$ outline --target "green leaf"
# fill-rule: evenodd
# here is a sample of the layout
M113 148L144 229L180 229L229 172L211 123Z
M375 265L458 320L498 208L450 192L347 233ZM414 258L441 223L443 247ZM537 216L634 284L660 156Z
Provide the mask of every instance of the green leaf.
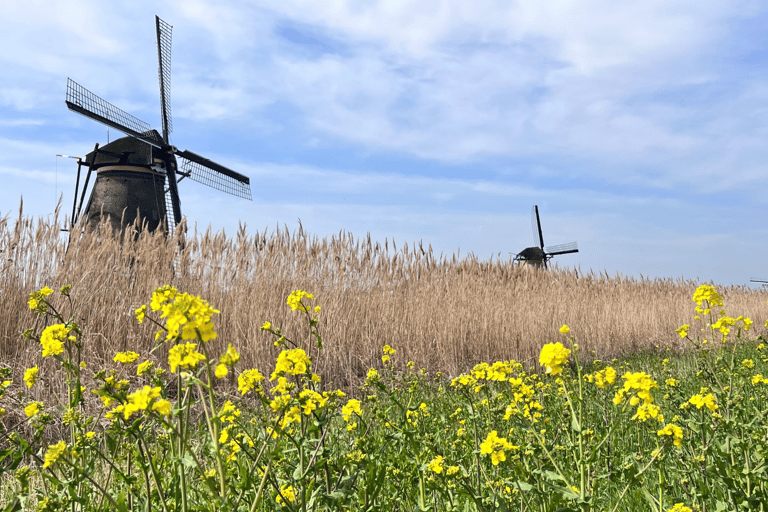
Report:
M581 433L581 427L576 416L572 414L572 419L571 426L572 430L578 433Z

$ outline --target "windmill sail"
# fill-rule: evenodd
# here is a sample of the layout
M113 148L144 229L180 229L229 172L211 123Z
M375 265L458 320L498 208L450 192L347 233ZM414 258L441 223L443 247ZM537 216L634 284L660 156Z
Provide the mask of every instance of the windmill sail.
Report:
M72 80L68 77L66 103L69 109L144 141L156 147L163 147L163 142L147 123L142 121L99 97Z
M550 255L558 255L563 254L574 253L578 252L578 247L576 242L571 242L571 243L552 246L546 247L546 253Z
M187 150L175 153L184 159L181 168L181 173L193 180L223 192L231 194L244 199L252 200L249 178Z
M161 103L161 111L164 143L169 144L169 135L172 131L170 89L171 77L171 44L172 26L168 24L156 16L156 24L158 55L158 71L160 87Z

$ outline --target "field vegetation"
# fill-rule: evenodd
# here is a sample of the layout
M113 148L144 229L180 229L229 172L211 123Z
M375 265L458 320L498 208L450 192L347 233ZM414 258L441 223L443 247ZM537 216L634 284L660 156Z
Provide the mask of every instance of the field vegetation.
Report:
M383 345L398 346L401 364L411 360L419 368L454 376L482 361L515 360L533 367L543 344L559 341L558 329L564 322L579 333L584 354L605 360L628 354L670 348L677 353L687 347L674 330L688 320L692 292L700 283L682 279L637 279L568 269L543 272L514 266L509 256L482 260L475 255L435 255L428 245L373 241L343 232L320 240L299 228L292 233L286 228L246 235L245 229L232 235L180 229L182 241L147 234L118 241L93 234L83 236L68 244L59 221L19 217L0 221L0 361L13 361L18 368L40 364L38 351L20 340L21 327L37 321L26 305L28 294L45 286L73 285L72 300L79 322L87 326L85 362L97 366L111 360L113 353L129 350L145 353L153 346L152 327L133 322L132 310L165 283L204 298L223 312L217 322L219 337L212 346L221 351L228 341L239 345L245 365L263 367L274 359L270 337L256 328L266 319L295 332L302 324L283 307L286 297L295 289L310 290L325 301L320 328L329 336L323 354L316 354L315 367L330 383L343 389L361 384L369 368L376 365ZM732 310L751 318L768 318L767 291L740 285L718 288ZM766 332L758 323L757 334ZM155 353L161 361L166 353Z
M20 218L13 227L0 220L2 345L0 371L0 511L200 510L277 511L634 511L678 512L764 509L768 498L768 367L766 294L743 287L724 288L678 280L625 279L563 270L548 272L514 267L510 260L434 257L429 249L381 246L343 234L321 242L300 231L246 236L243 229L232 241L221 234L182 233L175 241L145 234L116 240L91 234L65 245L56 224Z

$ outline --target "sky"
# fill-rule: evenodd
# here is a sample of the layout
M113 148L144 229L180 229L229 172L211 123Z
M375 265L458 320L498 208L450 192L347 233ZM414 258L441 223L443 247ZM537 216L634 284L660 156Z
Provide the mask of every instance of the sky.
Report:
M6 4L0 13L0 216L16 217L22 196L26 216L49 217L61 197L64 211L72 209L77 164L56 154L79 156L123 135L65 108L67 77L155 128L161 129L154 14L173 26L171 77L172 144L205 156L251 178L252 203L186 180L180 183L181 208L189 223L234 235L241 222L250 233L299 228L323 239L344 231L360 237L431 246L436 254L506 259L533 244L531 206L539 206L545 245L578 242L579 253L554 257L559 266L633 277L685 278L721 284L748 284L751 278L768 279L768 26L768 4L763 1L651 0L617 2L613 0L352 0L158 1L31 0Z

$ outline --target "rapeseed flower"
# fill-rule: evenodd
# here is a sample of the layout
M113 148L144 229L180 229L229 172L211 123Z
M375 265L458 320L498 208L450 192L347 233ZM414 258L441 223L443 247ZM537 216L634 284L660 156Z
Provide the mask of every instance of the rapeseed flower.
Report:
M435 474L439 474L443 472L445 465L443 456L438 455L430 461L427 466L427 470L434 472Z
M342 409L342 415L346 423L348 423L354 414L358 416L362 416L362 412L361 405L360 401L356 399L350 399L345 405Z
M61 354L64 350L64 341L67 340L70 331L65 324L54 324L45 328L41 335L40 341L42 348L42 356L44 357Z
M681 442L683 438L683 432L681 428L673 423L669 423L663 428L657 431L657 435L660 437L665 436L670 436L673 440L673 444L677 447L681 447Z
M723 306L723 298L718 294L713 286L709 285L700 285L695 292L692 299L693 301L697 302L697 306L701 306L703 301L706 300L710 308L716 306Z
M42 405L42 402L32 402L24 408L25 415L30 418L38 414Z
M599 371L594 374L594 382L599 388L603 389L610 385L614 385L616 380L617 372L612 367L608 366L603 370Z
M505 451L514 449L518 449L504 438L499 438L495 430L489 433L481 445L481 453L487 455L491 455L491 461L494 466L498 465L502 461L506 461L506 456Z
M43 467L49 467L56 463L61 456L66 452L67 448L65 441L60 441L54 445L50 445L47 450L45 456Z
M119 352L114 356L113 361L118 363L129 364L133 362L139 358L139 354L131 351L124 352Z
M635 414L631 419L634 420L638 420L644 422L648 419L654 418L663 423L664 419L659 407L654 404L650 403L646 403L639 405Z
M184 344L178 344L172 347L169 351L169 364L171 367L171 371L175 373L178 366L181 366L186 369L197 366L196 365L200 362L205 360L205 356L195 350L197 345L194 343L188 343Z
M702 394L697 394L691 397L688 402L693 405L700 409L705 406L713 413L718 409L718 405L715 397L711 392L705 396L700 395Z
M546 368L546 373L553 375L559 375L562 371L562 366L567 362L572 350L565 348L560 342L543 345L540 355L540 364Z
M40 290L30 294L30 299L28 300L28 304L30 309L35 311L38 313L43 314L47 312L47 304L45 301L45 297L49 296L53 291L53 290L46 286Z
M142 411L147 409L151 403L160 397L161 387L156 387L144 386L143 388L127 396L127 402L123 407L124 418L127 420L136 412ZM164 414L170 414L170 403L165 400L159 400L153 404L152 410L157 410L163 414L161 411L168 411Z
M225 365L229 367L234 367L239 361L240 355L232 345L228 344L227 350L220 358L220 363Z
M244 396L249 390L256 389L259 393L263 390L259 384L266 378L256 369L250 369L242 372L238 377L238 389Z
M274 380L279 376L286 374L293 375L301 375L305 374L311 365L311 361L303 349L297 348L295 349L283 350L278 357L276 367L270 379Z
M141 363L140 363L137 368L137 376L142 376L152 370L155 364L154 362L150 361L145 361Z
M38 375L39 369L36 365L35 367L30 368L25 371L24 378L27 387L30 388L36 383Z
M225 377L228 373L228 370L225 364L220 364L216 366L214 374L215 374L216 378L221 378Z
M692 509L686 506L681 502L682 503L677 503L672 507L674 508L669 509L668 512L693 512Z
M292 311L299 309L305 312L308 312L308 308L301 302L301 298L314 299L313 295L308 293L301 290L297 290L292 292L287 299L287 303L291 308Z
M293 487L286 484L281 486L280 490L276 498L276 502L280 505L287 501L292 503L296 501L295 491Z

